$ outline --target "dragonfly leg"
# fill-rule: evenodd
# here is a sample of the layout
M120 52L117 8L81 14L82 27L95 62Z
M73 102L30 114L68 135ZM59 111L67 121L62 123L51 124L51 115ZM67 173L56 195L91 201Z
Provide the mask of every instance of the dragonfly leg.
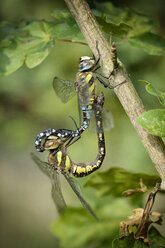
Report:
M72 141L74 137L71 138L68 143L65 146L67 148L72 145L81 138L81 136L79 136L74 141ZM72 141L72 142L71 141Z
M103 74L99 73L96 72L100 67L101 66L96 67L97 66L100 60L100 52L98 48L98 41L96 41L96 47L98 54L98 58L96 62L94 68L95 66L96 68L92 71L95 72L98 74L104 78L109 79L113 72L113 70L108 77L104 76Z
M95 72L101 67L99 66L97 67L92 71Z
M63 144L67 141L69 140L70 142L70 139L74 138L71 136L71 133L64 141L63 139Z
M98 39L96 42L96 49L98 53L98 58L96 62L94 67L96 67L98 64L100 60L100 52L98 48ZM99 66L96 70L101 67Z
M96 76L96 78L100 81L101 85L102 83L104 87L107 88L107 87L111 89L113 89L119 86L120 85L125 83L127 81L125 80L122 82L114 86L112 86L104 82L100 77Z
M112 71L109 76L106 76L101 73L97 72L95 73L106 79L109 79L113 72L114 71Z
M79 129L75 120L72 116L69 116L69 118L71 118L74 123L76 127L76 129Z

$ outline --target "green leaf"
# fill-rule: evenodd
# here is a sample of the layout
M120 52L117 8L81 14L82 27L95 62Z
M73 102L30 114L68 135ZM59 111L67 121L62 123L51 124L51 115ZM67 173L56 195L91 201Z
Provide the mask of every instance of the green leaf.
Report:
M33 68L42 62L46 58L49 53L51 48L54 44L53 37L55 34L53 28L56 23L41 21L33 21L29 22L24 22L20 24L20 27L14 27L9 23L3 21L0 25L1 40L0 45L0 75L7 75L11 73L16 70L23 65L24 61L29 68Z
M78 209L73 209L69 208L65 214L55 223L53 224L52 229L54 234L60 239L62 247L67 248L70 243L69 247L75 248L80 247L78 248L85 247L91 247L91 243L94 247L101 247L103 246L99 246L104 240L108 239L111 244L114 232L117 233L117 225L114 225L113 221L107 220L106 220L102 222L96 222L95 220L91 220L88 216L84 217L82 210Z
M156 24L152 19L144 15L138 13L134 11L127 8L121 8L115 7L112 3L108 2L106 2L101 4L97 3L96 2L97 11L94 12L97 19L100 25L101 24L103 28L103 29L107 34L112 33L112 35L117 35L122 37L123 38L122 36L127 34L128 37L132 37L136 35L136 36L142 34L142 33L150 31L152 27ZM115 25L116 27L117 30L115 30ZM108 28L109 25L109 30Z
M146 32L137 36L133 37L129 40L130 44L136 47L141 48L146 52L151 55L165 55L165 39L156 34L155 34L151 32Z
M25 21L19 24L19 26L13 25L11 23L5 22L0 23L0 75L8 75L16 70L22 66L25 60L25 62L28 68L33 68L41 63L49 54L51 49L54 45L54 41L58 39L77 42L84 42L85 40L79 28L74 19L68 10L57 10L52 14L57 21L46 21L42 20L34 21Z
M92 187L96 189L97 191L97 195L102 196L112 195L112 196L116 197L120 197L122 196L122 192L127 190L130 189L135 189L139 188L140 179L142 179L143 183L150 189L155 186L156 182L160 182L160 177L157 175L149 175L142 173L131 173L121 168L110 168L109 170L102 172L97 172L89 178L90 179L86 182L85 187Z
M113 248L127 248L125 247L129 248L133 248L134 242L135 241L133 237L131 235L127 237L123 237L118 239L113 240L112 247Z
M26 59L26 64L28 68L32 68L38 65L48 56L49 52L48 48L47 50L38 52L33 54L29 54Z
M15 71L19 68L24 64L25 56L25 54L21 52L18 51L20 50L16 48L17 45L13 42L11 46L10 44L10 48L0 49L0 75L8 75ZM14 48L15 46L15 50Z
M98 11L93 10L94 13L99 24L103 31L109 35L110 33L114 36L120 36L118 37L126 36L131 29L132 29L131 26L130 26L125 23L119 21L119 18L117 23L113 23L113 21L109 21L109 20L108 16L104 13L102 13ZM114 22L116 21L115 19Z
M147 247L154 248L161 248L165 247L165 237L162 236L155 227L152 226L149 230L148 234L149 240L149 242L148 243L143 241L142 239L136 239L132 236L134 235L125 236L118 239L115 239L113 242L112 248L147 248ZM150 246L147 245L150 244Z
M107 3L96 4L98 10L94 10L94 14L102 29L105 33L120 37L126 41L127 39L133 47L137 47L142 49L149 54L154 55L165 55L165 39L162 37L152 32L153 27L157 26L157 23L152 19L147 16L138 13L134 11L127 8L120 8L114 7L112 3L106 2Z
M100 221L97 221L84 211L84 209L74 208L68 208L62 217L52 225L52 230L55 235L60 239L61 246L65 248L78 248L76 247L83 248L88 248L93 247L98 248L102 247L103 248L107 248L111 247L111 243L114 237L114 235L118 235L119 227L119 223L123 218L130 213L131 209L127 202L123 200L118 200L114 201L110 200L108 202L104 201L99 201L99 206L95 210L97 215ZM122 213L120 208L121 204L123 209Z
M54 11L53 11L52 15L54 18L58 23L54 28L56 34L56 38L58 39L62 39L69 40L74 42L77 41L81 42L85 42L85 39L80 30L75 20L69 11L70 10L64 9L58 9Z
M148 81L142 80L138 80L138 81L146 84L146 87L145 87L148 93L157 97L160 103L165 106L165 92L163 92L153 87Z
M145 243L141 240L135 240L135 239L132 235L128 235L130 236L126 236L118 239L115 239L113 242L112 248L148 248L148 244Z
M68 9L58 9L54 10L52 14L51 14L58 23L62 23L67 22L71 24L72 24L76 23L71 13Z
M85 40L77 24L69 11L64 9L62 10L55 10L53 13L54 21L46 21L42 20L34 21L25 21L17 25L12 25L11 23L5 22L0 23L0 75L8 75L22 66L24 61L29 68L33 68L41 63L48 55L51 49L54 45L54 40L62 40L72 42L84 42ZM115 35L130 41L132 45L136 46L143 49L150 54L163 55L165 54L165 40L161 37L152 33L152 27L155 25L152 19L128 9L122 9L114 7L111 3L105 3L96 5L98 9L93 11L100 25L105 33Z
M156 109L154 110L150 110L144 113L140 116L137 119L137 123L147 130L150 133L157 136L165 137L165 109Z
M162 236L156 228L152 226L149 231L148 235L149 237L149 241L151 244L151 248L158 248L162 247L161 248L165 247L165 237Z

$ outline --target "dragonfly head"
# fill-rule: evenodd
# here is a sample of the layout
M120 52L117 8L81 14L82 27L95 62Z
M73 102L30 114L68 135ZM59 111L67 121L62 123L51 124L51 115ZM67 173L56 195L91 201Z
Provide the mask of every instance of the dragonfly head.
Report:
M61 139L58 139L60 138L54 135L50 135L49 138L48 136L46 140L45 138L45 141L43 145L44 149L47 150L53 150L57 149L60 145L61 143Z
M82 72L83 71L87 71L92 69L95 65L95 63L96 63L94 58L93 57L83 56L81 57L80 58L78 69L78 71Z

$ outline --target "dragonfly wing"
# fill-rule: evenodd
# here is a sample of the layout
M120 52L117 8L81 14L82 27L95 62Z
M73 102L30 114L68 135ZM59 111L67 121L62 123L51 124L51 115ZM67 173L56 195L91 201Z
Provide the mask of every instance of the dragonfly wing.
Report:
M114 120L112 114L108 109L104 107L102 112L103 124L103 129L106 131L110 131L114 126ZM89 129L90 131L95 132L96 130L96 121L94 113L94 111L93 111L90 122Z
M60 179L58 174L56 170L48 163L41 160L33 153L31 153L31 157L33 160L37 165L41 171L45 174L51 179L52 189L52 197L55 204L59 213L60 214L61 214L65 211L66 207L66 204L63 197L60 185Z
M70 186L77 196L85 209L87 209L88 212L97 220L98 220L97 216L95 214L88 203L86 201L82 196L80 190L80 189L77 183L68 173L64 172L63 173L63 174Z
M60 178L57 171L55 170L53 170L52 177L51 176L52 190L51 192L53 200L55 204L60 215L64 213L66 209L66 204L64 199L63 196L61 189Z
M111 111L104 107L103 110L102 116L103 118L103 126L105 131L110 131L113 127L114 129L114 121L113 116L111 112Z
M53 81L53 87L57 95L63 103L65 103L69 101L76 93L75 89L74 88L74 83L72 81L64 80L61 79L57 77L55 77Z
M52 170L52 166L48 163L41 160L33 153L31 153L31 157L33 160L37 165L42 172L50 178L51 178Z
M79 119L79 123L81 126L82 122L82 110L81 106L80 97L78 93L78 107Z

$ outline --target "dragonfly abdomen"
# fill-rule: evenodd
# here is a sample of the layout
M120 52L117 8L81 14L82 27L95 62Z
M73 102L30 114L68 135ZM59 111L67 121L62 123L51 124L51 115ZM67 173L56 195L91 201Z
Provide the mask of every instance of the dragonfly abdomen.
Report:
M100 168L101 165L103 160L102 161L100 160L96 160L98 161L94 161L96 162L92 164L88 163L75 163L73 162L71 170L71 173L76 177L82 177L86 176L90 174L99 168Z
M98 97L97 98L97 104L96 104L94 109L95 113L96 121L97 134L98 138L98 153L96 158L93 162L89 163L82 163L72 162L71 173L76 177L81 177L86 176L90 174L101 167L103 161L105 156L105 142L103 129L102 122L102 110L104 102L104 95L102 94Z
M90 121L93 109L93 105L95 101L95 82L94 84L95 79L93 73L91 72L80 72L78 78L81 78L82 81L82 74L83 76L83 82L81 86L81 81L76 84L78 84L77 88L79 92L79 96L81 103L81 109L82 113L83 121L79 129L78 129L80 134L88 128Z
M92 173L96 170L100 168L104 159L105 155L105 148L104 141L104 137L100 135L100 139L101 137L102 141L99 141L99 149L97 157L94 162L88 163L82 163L72 162L71 171L72 174L76 177L83 177L88 175Z

